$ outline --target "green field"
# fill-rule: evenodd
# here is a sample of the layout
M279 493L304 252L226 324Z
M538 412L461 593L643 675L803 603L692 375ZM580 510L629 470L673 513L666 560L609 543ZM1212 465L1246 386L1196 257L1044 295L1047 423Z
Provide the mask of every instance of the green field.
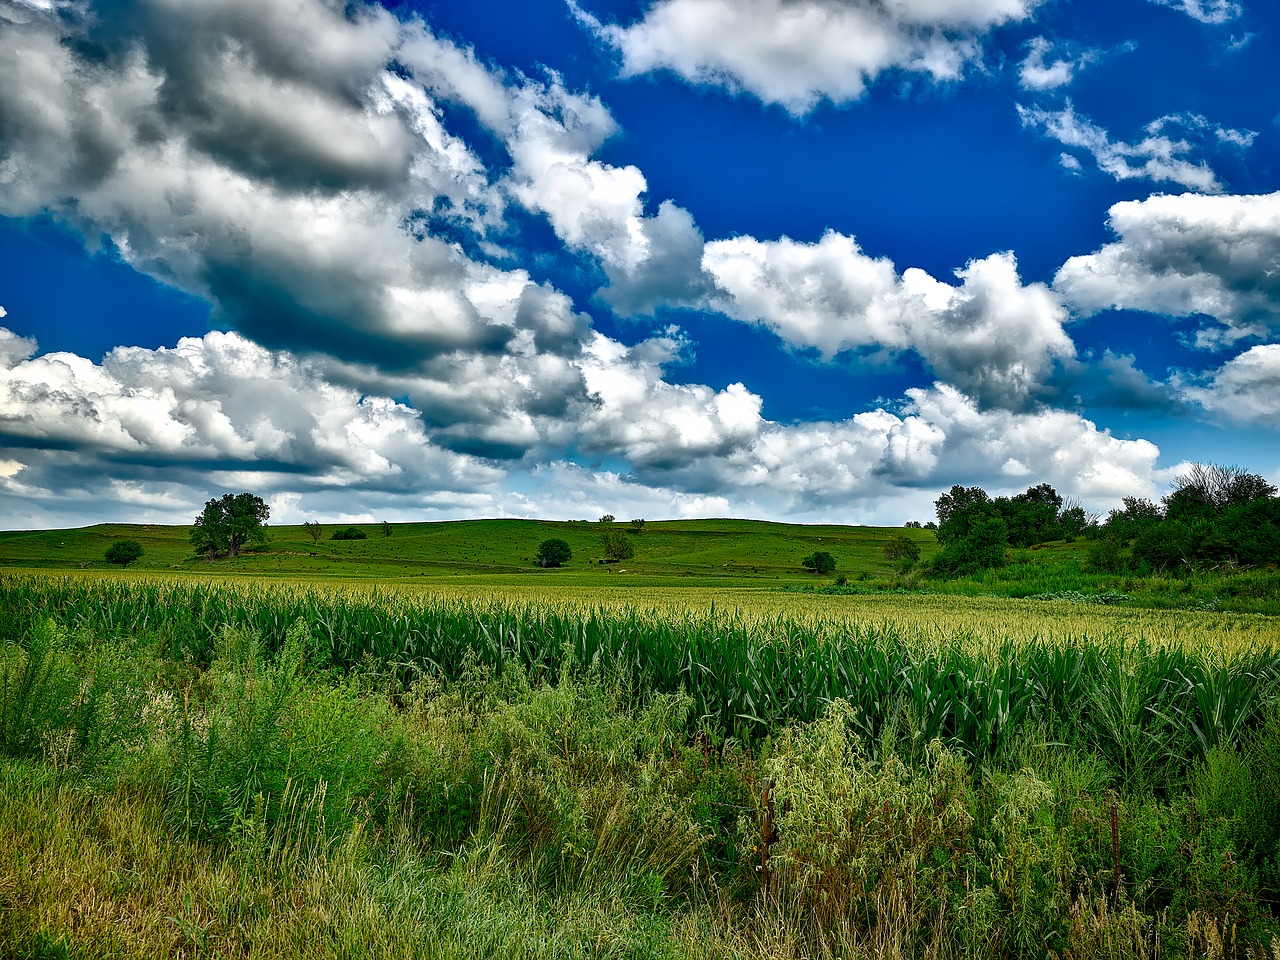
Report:
M954 582L894 571L882 555L895 530L703 520L647 524L629 561L598 564L598 524L498 520L366 527L368 540L312 543L301 528L273 527L269 542L233 560L196 560L183 528L127 526L0 534L0 957L310 957L1019 958L1280 958L1280 639L1275 570L1189 571L1183 577L1100 577L1083 572L1083 541L1014 552L1005 568ZM554 535L570 542L575 558L565 569L541 570L531 560L539 542ZM101 560L108 545L124 537L144 544L144 561L121 570ZM802 571L799 559L819 548L835 555L844 585ZM936 549L930 531L914 530L926 558Z
M832 553L840 564L836 572L850 577L891 575L892 569L882 552L889 538L904 532L917 541L926 557L937 550L931 531L865 527L817 526L734 520L657 521L647 523L642 533L632 536L637 556L617 564L598 564L600 523L497 519L391 525L388 538L379 524L363 524L366 540L335 541L328 538L339 526L328 526L317 543L299 526L271 526L268 542L233 559L210 564L194 556L185 526L106 524L76 530L0 532L0 565L58 569L109 568L102 555L118 539L135 539L145 548L144 559L130 569L251 573L308 579L330 577L384 579L526 575L588 583L623 574L659 584L690 579L719 583L803 582L813 577L802 568L799 560L818 549ZM573 550L573 560L563 568L543 571L533 560L539 543L550 538L564 539ZM626 523L613 523L611 529L627 530Z
M1274 569L1196 567L1150 576L1093 573L1087 569L1088 540L1052 542L1010 552L1004 567L957 579L928 578L920 566L904 574L884 557L884 546L894 537L906 535L920 546L923 564L939 551L933 532L924 529L802 525L738 520L650 521L633 540L635 557L613 564L600 563L600 523L500 519L391 525L388 538L379 524L363 524L368 539L347 542L328 539L338 526L327 526L316 543L298 526L270 526L267 543L246 549L239 557L211 562L196 557L183 526L105 524L74 530L0 532L0 569L211 577L266 577L301 583L376 584L526 596L632 598L646 604L719 602L750 606L783 606L797 612L806 606L770 596L781 591L819 591L825 596L953 595L979 598L1108 600L1121 607L1280 615L1280 572ZM549 538L563 539L573 548L573 560L561 569L542 569L533 561L539 544ZM137 540L146 554L124 572L103 560L108 546L121 539ZM802 569L801 559L818 550L831 553L839 565L830 577L818 577ZM839 605L817 600L823 610ZM611 528L628 530L620 521Z

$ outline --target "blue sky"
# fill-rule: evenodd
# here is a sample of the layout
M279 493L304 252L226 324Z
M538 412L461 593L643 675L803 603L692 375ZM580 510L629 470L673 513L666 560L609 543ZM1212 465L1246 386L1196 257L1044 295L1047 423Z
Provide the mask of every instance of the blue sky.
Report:
M371 5L307 0L0 0L0 528L59 527L108 520L187 522L209 496L249 489L266 497L275 522L439 519L480 516L725 516L888 524L932 517L932 501L954 482L1010 493L1042 481L1102 513L1128 495L1158 497L1187 462L1233 463L1280 482L1280 87L1273 82L1280 12L1256 0L546 0Z

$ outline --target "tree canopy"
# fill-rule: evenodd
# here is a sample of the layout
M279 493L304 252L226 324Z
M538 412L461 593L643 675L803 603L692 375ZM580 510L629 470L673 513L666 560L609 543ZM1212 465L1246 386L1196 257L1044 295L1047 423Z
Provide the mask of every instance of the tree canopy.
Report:
M538 547L536 558L540 566L544 568L558 567L570 561L572 557L572 551L568 543L562 539L552 538L543 541Z
M270 513L268 505L259 497L246 492L234 495L230 494L207 501L201 513L195 520L190 539L198 555L206 555L211 560L220 557L235 557L246 544L266 541L265 525Z
M819 575L827 575L835 570L837 562L833 555L826 551L817 551L801 559L801 566Z
M104 558L107 562L125 567L141 558L144 553L143 547L135 540L126 539L114 542L105 552Z
M605 530L600 536L601 545L605 562L610 563L628 559L634 556L635 551L631 539L625 532Z

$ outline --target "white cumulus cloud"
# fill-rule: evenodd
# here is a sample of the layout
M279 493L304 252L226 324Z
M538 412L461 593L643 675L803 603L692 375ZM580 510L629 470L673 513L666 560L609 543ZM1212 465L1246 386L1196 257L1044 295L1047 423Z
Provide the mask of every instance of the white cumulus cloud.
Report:
M973 262L958 272L959 287L939 281L920 269L908 268L899 277L891 261L863 254L852 237L829 231L816 245L784 238L769 243L745 237L708 243L703 265L721 292L711 302L730 317L767 326L792 346L815 348L828 358L848 349L883 348L895 351L914 350L943 378L987 403L1019 405L1031 397L1054 362L1074 356L1074 346L1062 327L1067 315L1057 296L1043 284L1021 284L1012 254L998 254Z
M1203 345L1233 342L1244 337L1272 338L1280 326L1280 193L1265 195L1157 195L1141 201L1127 201L1111 206L1109 224L1119 239L1094 252L1069 259L1057 273L1053 285L1080 313L1093 313L1110 308L1133 309L1180 317L1202 315L1218 322L1201 330L1198 338Z
M1271 343L1255 346L1228 361L1208 376L1203 383L1193 383L1184 387L1184 396L1208 411L1227 420L1280 430L1280 344Z
M797 116L807 113L823 99L839 104L859 99L870 82L887 70L899 69L925 75L935 81L957 80L967 65L981 58L981 38L996 26L1029 18L1040 0L701 0L660 0L649 7L641 20L626 26L601 22L577 3L570 2L580 20L621 54L623 74L634 75L667 69L692 82L746 91L768 104L778 104Z

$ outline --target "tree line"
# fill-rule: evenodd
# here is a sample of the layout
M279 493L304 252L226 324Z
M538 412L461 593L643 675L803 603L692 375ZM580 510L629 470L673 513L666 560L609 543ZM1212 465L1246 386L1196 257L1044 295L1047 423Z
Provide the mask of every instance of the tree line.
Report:
M1085 536L1092 540L1086 564L1097 572L1157 572L1195 564L1262 565L1280 562L1280 502L1276 488L1261 477L1237 467L1196 463L1174 480L1171 492L1158 503L1139 497L1123 497L1121 508L1110 511L1105 520L1084 510L1077 502L1065 499L1045 482L1012 497L992 497L980 487L954 486L935 501L937 538L942 548L929 565L933 573L957 577L1003 565L1008 549Z

